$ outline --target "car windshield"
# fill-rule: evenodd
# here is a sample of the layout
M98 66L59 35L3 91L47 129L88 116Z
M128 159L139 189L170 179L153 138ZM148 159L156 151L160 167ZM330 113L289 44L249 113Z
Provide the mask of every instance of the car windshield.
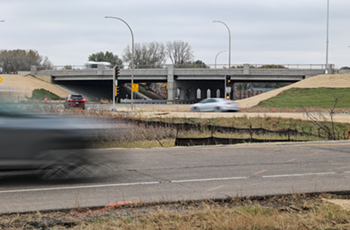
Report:
M81 100L85 98L81 95L73 95L72 94L71 99L80 100Z

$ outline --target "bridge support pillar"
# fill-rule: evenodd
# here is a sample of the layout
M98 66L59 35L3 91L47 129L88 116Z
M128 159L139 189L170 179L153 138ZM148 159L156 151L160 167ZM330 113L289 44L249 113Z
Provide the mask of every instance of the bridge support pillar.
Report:
M243 73L245 75L249 75L250 73L250 65L248 64L244 64L243 67L244 68Z
M174 78L174 65L168 65L167 83L168 89L168 100L174 100L175 89Z

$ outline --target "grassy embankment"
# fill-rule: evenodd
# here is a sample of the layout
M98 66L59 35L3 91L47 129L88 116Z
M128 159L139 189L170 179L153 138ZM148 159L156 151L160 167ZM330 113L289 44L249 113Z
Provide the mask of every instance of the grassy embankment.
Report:
M271 108L290 108L294 109L303 108L307 109L310 108L316 108L331 109L335 104L335 100L338 99L336 104L336 108L350 108L350 88L333 88L335 89L327 88L313 88L309 89L299 88L292 88L282 92L275 97L263 101L258 104L257 108L262 108L266 107Z

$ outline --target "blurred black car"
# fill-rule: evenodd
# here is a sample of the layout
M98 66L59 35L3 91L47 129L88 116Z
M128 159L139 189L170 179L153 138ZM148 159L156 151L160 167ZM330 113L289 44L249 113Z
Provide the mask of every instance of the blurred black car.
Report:
M16 109L0 103L0 171L9 170L38 170L46 173L46 177L57 176L58 174L68 176L74 174L79 170L81 171L81 166L89 164L90 160L88 154L85 154L88 143L88 133L82 128L83 126L81 119L68 117L60 117L27 113L19 111Z
M64 107L65 109L72 108L80 108L85 109L85 104L86 100L84 96L80 94L69 94L66 99L64 103Z

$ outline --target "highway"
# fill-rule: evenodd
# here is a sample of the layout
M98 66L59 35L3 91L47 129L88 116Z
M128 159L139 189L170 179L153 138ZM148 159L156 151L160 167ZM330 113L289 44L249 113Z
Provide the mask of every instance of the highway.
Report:
M230 197L315 192L338 191L350 190L350 141L340 141L336 142L321 142L274 144L247 144L227 146L208 146L144 149L121 149L91 150L107 163L113 173L108 176L96 178L45 181L37 179L33 174L26 172L0 172L0 213L59 209L81 207L103 206L124 201L142 201L146 202L159 201L169 201L197 199L225 198Z

